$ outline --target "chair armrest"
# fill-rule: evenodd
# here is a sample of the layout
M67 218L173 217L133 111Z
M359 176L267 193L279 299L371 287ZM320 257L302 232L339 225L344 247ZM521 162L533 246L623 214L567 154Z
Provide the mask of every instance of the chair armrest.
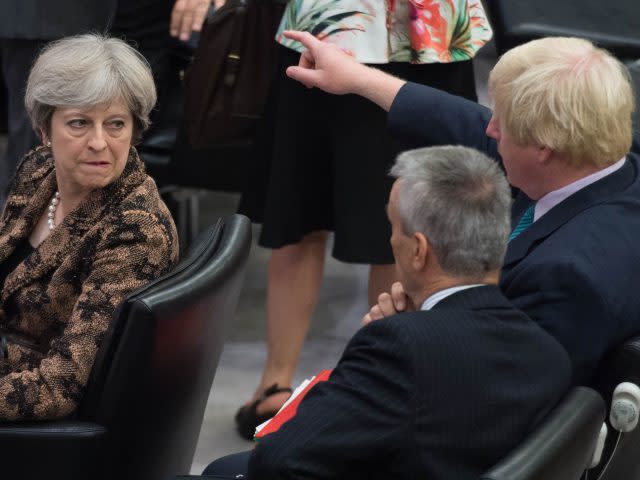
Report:
M0 424L0 450L2 454L1 470L3 478L46 478L50 480L77 478L99 478L92 476L92 472L100 473L101 467L101 454L107 430L100 425L90 422L61 420L35 423L14 423Z
M590 388L576 386L519 445L495 466L481 477L481 480L524 480L541 479L550 480L579 478L590 462L605 414L605 404L599 394Z

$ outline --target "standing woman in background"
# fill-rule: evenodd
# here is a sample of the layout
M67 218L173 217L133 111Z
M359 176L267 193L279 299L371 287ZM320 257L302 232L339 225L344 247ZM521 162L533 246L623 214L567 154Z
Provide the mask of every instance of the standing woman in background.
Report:
M258 244L273 249L269 263L266 313L268 355L261 381L251 399L238 411L236 418L239 434L252 439L255 426L274 414L288 398L293 375L318 297L328 232L334 231L333 257L341 261L370 265L368 296L370 305L375 305L378 293L388 290L394 279L393 258L389 244L390 230L385 208L392 182L387 173L401 147L393 143L386 131L386 113L356 95L332 96L318 90L310 90L285 76L286 67L298 64L303 45L283 37L282 32L288 30L308 31L321 40L337 45L363 63L374 64L380 69L411 81L430 85L476 101L475 84L471 60L477 50L491 38L492 33L480 0L290 0L287 6L276 39L280 43L278 74L266 111L253 167L238 210L263 225Z

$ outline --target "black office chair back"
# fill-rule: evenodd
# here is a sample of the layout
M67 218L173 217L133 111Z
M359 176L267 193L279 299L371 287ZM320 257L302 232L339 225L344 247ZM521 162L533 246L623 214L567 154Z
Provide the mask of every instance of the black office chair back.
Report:
M597 478L602 474L601 480L627 480L640 478L640 425L630 432L622 434L618 442L618 432L611 427L607 414L607 423L609 431L603 455L600 464L589 473L590 478ZM597 388L605 400L609 412L613 392L618 384L625 382L630 382L640 386L640 336L628 340L613 351L601 362L597 382Z
M249 250L251 236L250 223L246 217L236 215L217 224L199 236L193 243L187 255L172 272L130 296L124 303L110 333L111 337L97 359L80 416L105 426L108 431L108 450L104 467L105 478L136 479L147 478L162 479L189 472L207 401L223 345L225 324L235 313Z
M480 480L579 480L584 471L589 465L605 415L605 405L600 395L592 389L585 387L575 387L512 452L482 476Z
M624 59L640 58L640 37L638 33L638 0L609 0L605 11L601 0L580 0L580 2L549 0L484 0L491 19L497 49L499 55L516 46L533 39L552 36L566 36L586 38L607 49L619 58Z

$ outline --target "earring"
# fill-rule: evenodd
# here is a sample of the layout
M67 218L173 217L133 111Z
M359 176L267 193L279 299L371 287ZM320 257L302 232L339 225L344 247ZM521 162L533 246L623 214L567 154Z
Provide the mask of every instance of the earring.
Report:
M47 141L46 145L47 147L51 147L51 141Z

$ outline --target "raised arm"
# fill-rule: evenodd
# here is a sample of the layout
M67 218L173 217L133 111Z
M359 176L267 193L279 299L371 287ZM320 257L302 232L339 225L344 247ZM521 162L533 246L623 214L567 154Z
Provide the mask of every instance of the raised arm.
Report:
M476 103L427 86L407 82L374 68L363 65L334 45L323 42L306 32L286 31L283 35L301 43L306 49L302 54L298 65L287 68L287 75L310 88L319 88L331 94L357 94L375 103L389 113L389 128L408 148L423 146L455 144L473 147L499 160L495 141L485 135L485 131L491 116L491 110Z
M491 110L467 99L427 86L413 83L407 83L397 92L389 112L388 125L391 133L404 143L405 148L415 148L424 146L447 145L462 145L474 148L498 160L499 156L495 140L487 136L485 132L492 114Z

